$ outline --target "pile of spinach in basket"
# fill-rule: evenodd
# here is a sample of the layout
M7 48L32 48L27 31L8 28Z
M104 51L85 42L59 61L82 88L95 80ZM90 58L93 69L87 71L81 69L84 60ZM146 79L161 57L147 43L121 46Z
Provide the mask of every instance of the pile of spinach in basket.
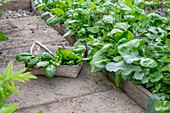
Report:
M56 66L63 65L77 65L83 62L84 60L82 56L82 54L85 50L85 46L80 47L82 48L75 48L72 50L58 48L55 55L53 56L46 52L45 52L40 55L35 55L24 53L20 54L16 56L16 60L19 62L25 62L28 66L29 67L35 66L37 68L45 67L45 71L44 72L46 76L46 77L50 78L54 76L56 72Z

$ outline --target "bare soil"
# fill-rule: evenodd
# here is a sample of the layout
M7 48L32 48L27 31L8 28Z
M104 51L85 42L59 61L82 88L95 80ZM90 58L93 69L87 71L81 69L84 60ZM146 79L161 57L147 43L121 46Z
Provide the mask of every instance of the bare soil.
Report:
M69 44L62 36L58 34L58 32L51 27L46 25L45 21L43 20L41 20L41 18L37 16L28 16L28 17L13 19L6 19L0 20L0 30L3 31L4 35L7 35L5 36L9 37L9 41L4 41L0 42L0 49L1 55L3 58L4 59L0 59L0 67L2 68L6 67L8 61L13 60L16 65L17 63L15 59L15 56L21 53L29 53L30 51L31 45L35 43L35 41L39 41L44 44L47 45L51 45L53 46L60 45L60 41L63 45L69 46Z

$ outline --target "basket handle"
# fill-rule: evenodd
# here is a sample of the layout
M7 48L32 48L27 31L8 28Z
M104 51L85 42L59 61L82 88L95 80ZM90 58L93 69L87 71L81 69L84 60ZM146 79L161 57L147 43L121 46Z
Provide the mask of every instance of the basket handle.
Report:
M53 56L54 56L52 52L44 45L38 41L36 41L35 44L32 45L30 51L31 54L33 54L33 48L37 48L35 46L36 44L43 48L44 49L50 54Z
M33 44L31 47L30 52L30 54L33 54L33 48L37 48L34 46L37 44Z

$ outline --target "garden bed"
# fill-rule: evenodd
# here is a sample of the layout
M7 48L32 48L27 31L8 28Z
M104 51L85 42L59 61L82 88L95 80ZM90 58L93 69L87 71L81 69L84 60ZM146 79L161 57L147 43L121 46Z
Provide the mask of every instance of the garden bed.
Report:
M146 110L147 106L147 101L152 97L152 93L150 92L142 86L140 85L136 85L132 84L132 82L128 80L129 81L125 81L121 80L120 84L120 88L130 97L135 101L142 107ZM61 23L57 23L57 24L51 26L56 30L62 35L66 33L67 32L66 27L64 27ZM115 74L110 72L108 72L105 70L102 71L102 72L110 81L114 82L114 78ZM34 8L35 3L31 0L32 4L32 8L35 14L42 16L41 15L45 12L43 11L37 11L35 6ZM73 39L75 38L71 38L71 36L67 36L66 38L71 44L72 45L77 41ZM86 55L90 49L92 49L91 47L87 45L86 48L87 46L86 51ZM49 15L43 20L46 20L53 16L54 15Z
M146 109L147 103L147 101L151 98L152 94L144 88L143 87L139 85L140 86L136 85L133 85L131 81L126 81L121 82L121 85L120 85L123 90L133 99L140 105L144 108ZM63 25L59 23L59 24L55 25L55 28L53 25L52 28L53 26L56 30L59 29L62 31L58 31L62 34L66 33L66 29ZM115 27L119 28L119 25L125 24L127 25L127 29L122 28L119 29L123 30L122 29L126 31L128 31L126 30L131 26L127 24L129 23L119 23L115 25L117 26ZM65 38L73 45L76 40L75 41L73 36L73 38L69 36ZM95 27L89 27L89 29L88 30L93 33L95 33L97 32L93 29L91 29ZM112 73L107 74L107 73L104 75L108 76L109 79L113 78L111 77L113 73L111 74ZM48 18L46 17L47 20L49 18L54 15L50 15ZM138 41L140 44L140 41L135 39L132 41ZM152 30L153 28L154 27L151 27L152 29L150 29L151 31L151 32L156 33L152 31ZM109 32L113 34L115 34L113 33L118 31L112 31L114 32ZM139 64L144 66L142 67L148 67L145 65L141 64ZM143 79L139 77L139 78L136 79L140 80ZM153 73L153 76L156 76L154 75L158 73ZM137 77L139 76L137 74L139 74L140 73L137 73L136 75ZM143 72L141 76L144 76L144 74ZM148 59L145 60L153 60L148 58ZM157 80L153 80L154 83ZM139 46L135 47L133 48L139 48L137 47ZM119 52L122 56L123 54L122 52L122 54ZM34 10L36 13L35 7ZM41 14L43 13L42 11ZM114 62L113 65L115 64ZM132 8L134 8L133 6ZM105 17L107 17L106 15ZM115 30L114 28L113 30ZM158 30L160 30L159 28ZM122 30L121 32L123 32ZM140 70L139 72L141 72ZM120 33L120 30L119 31ZM132 62L133 64L133 61ZM154 66L153 67L154 69Z
M135 104L133 100L130 99L126 94L123 93L121 90L113 90L113 87L110 87L114 85L110 84L110 82L107 81L104 81L104 79L99 76L97 76L96 77L94 75L90 77L94 77L95 79L99 79L99 81L94 81L93 79L92 83L99 84L99 88L101 88L101 90L98 90L98 87L95 87L95 85L92 85L93 89L95 89L93 96L93 92L91 88L89 88L90 86L81 86L83 84L84 85L84 83L86 84L89 84L90 83L89 80L91 80L91 78L89 79L89 75L87 74L87 72L90 72L86 70L81 73L86 72L83 74L88 75L87 77L86 76L82 76L83 77L83 79L81 78L82 81L78 82L81 85L77 85L77 83L75 83L77 80L75 81L73 80L73 84L71 84L72 87L67 87L67 86L70 86L70 82L69 78L68 81L65 81L63 82L62 79L51 79L53 82L50 81L49 79L47 79L47 82L43 83L43 80L46 80L46 79L43 78L41 79L41 77L39 78L39 82L37 82L38 80L35 81L31 83L30 84L34 85L34 86L38 86L37 89L36 89L36 87L34 89L36 89L36 90L33 90L35 92L35 91L38 91L37 94L35 96L33 96L34 98L25 98L29 100L25 100L21 98L19 98L19 100L17 100L18 98L17 98L14 96L14 102L23 102L23 103L18 103L23 106L18 109L18 111L15 112L23 112L23 111L26 111L28 108L29 110L34 110L34 109L29 109L33 107L35 108L36 105L38 105L40 107L39 105L43 105L44 106L40 100L44 100L43 103L45 102L45 108L47 106L48 107L48 105L46 103L51 103L52 102L52 104L58 102L58 96L60 96L61 95L62 98L64 103L65 101L67 99L68 100L68 93L65 93L65 90L67 90L67 88L69 88L68 90L68 92L72 91L72 89L70 90L70 88L76 89L77 90L78 89L77 86L79 86L83 91L78 91L78 92L86 92L85 94L82 95L85 97L85 99L84 98L82 100L90 100L97 96L94 100L97 100L97 101L94 101L94 103L99 103L96 106L90 106L91 108L96 108L94 109L94 113L98 108L96 106L99 106L99 110L101 110L101 111L121 111L121 110L123 111L128 109L128 111L131 111L132 113L134 110L135 112L138 112L138 110L136 110L136 106L138 107L142 110L140 112L144 110L140 108L142 108ZM32 86L31 87L28 87L30 85L26 83L27 84L26 87L21 86L22 89L28 89L28 91L25 90L22 90L21 94L24 92L24 97L27 97L27 92L33 91L29 89L32 89ZM53 85L57 92L56 94L54 91L47 91L46 89L52 89ZM49 92L51 92L52 95L50 97L53 97L54 98L54 100L52 100L48 98L49 97ZM101 86L102 81L104 81L104 83L102 84L104 87L108 87L108 89L104 89ZM105 105L113 110L106 109L103 107ZM44 93L47 92L47 99L46 96L45 96L46 99L44 100ZM101 97L100 96L98 97L97 93L100 92L105 92L101 94L100 93ZM73 93L73 96L70 94L69 95L71 98L72 99L72 97L75 97L75 93ZM123 95L122 95L123 98L116 98L121 95L121 91ZM101 77L104 77L105 78L101 73L97 73L97 75L100 75L101 74ZM68 83L66 85L67 85L66 87L62 88L60 86L65 86L65 83ZM63 94L60 93L60 89L64 89L64 91L62 91ZM77 99L80 99L79 97L81 96L82 94L76 95L78 97ZM86 89L83 88L86 88L89 89L89 92L86 92ZM84 106L84 103L87 103L83 101L82 101L80 103L83 103L82 105ZM43 92L43 93L39 93L39 90L37 90L37 89L41 89L41 91L40 92ZM86 96L89 95L90 92L90 97L92 95L92 97L90 98ZM76 110L74 106L72 111L75 111ZM62 97L66 94L66 99ZM116 91L120 91L118 94L116 94ZM35 101L35 102L33 102L35 105L32 105L32 101ZM91 105L95 105L92 100L92 102ZM71 105L72 104L72 100L71 100L71 104L70 103L68 105ZM109 100L109 101L104 101L104 103L103 103L103 100ZM28 106L25 106L28 103L30 104ZM37 83L37 85L34 84L34 82L36 82ZM114 100L119 100L120 102L118 102ZM123 107L124 104L124 102L126 103L125 106ZM55 95L57 95L57 100L56 99ZM49 111L51 111L51 108L48 109ZM58 80L59 82L56 82L56 80ZM60 85L54 83L59 83ZM63 85L61 85L61 83L64 83ZM112 103L115 101L115 104ZM75 88L73 85L75 84ZM39 87L39 85L43 87ZM43 95L39 95L39 94L43 94ZM107 97L107 98L103 98L103 97ZM51 100L51 101L47 101L47 100ZM85 109L89 106L85 107ZM102 105L102 109L100 109ZM44 108L40 108L44 110ZM78 105L79 103L76 102ZM59 86L56 88L56 86ZM73 91L73 92L76 92L76 91ZM106 92L109 92L109 93L106 93ZM39 98L39 97L42 97L42 98ZM38 98L39 100L36 100ZM120 101L120 100L123 100L123 101ZM36 103L36 102L39 102L39 103ZM103 105L100 102L103 103ZM105 103L108 103L108 104L105 104ZM116 109L113 109L113 108L116 108ZM133 111L131 111L131 108ZM33 18L31 17L32 20ZM65 79L63 79L64 81ZM85 79L87 79L86 81ZM83 83L83 81L85 82ZM107 85L108 83L109 85ZM128 98L128 100L126 98ZM55 99L56 101L54 101ZM118 103L118 105L116 103ZM56 106L55 104L54 106ZM129 106L130 104L131 106ZM134 105L135 107L133 107ZM80 109L79 107L78 109ZM29 113L30 111L28 111ZM46 112L45 110L44 112ZM43 22L42 22L43 25ZM44 91L43 88L44 88ZM110 90L110 91L107 90ZM110 96L109 96L110 93ZM119 106L119 107L116 107ZM56 109L55 107L54 108ZM22 111L19 110L22 110ZM26 102L26 104L25 103ZM110 103L110 105L109 104Z

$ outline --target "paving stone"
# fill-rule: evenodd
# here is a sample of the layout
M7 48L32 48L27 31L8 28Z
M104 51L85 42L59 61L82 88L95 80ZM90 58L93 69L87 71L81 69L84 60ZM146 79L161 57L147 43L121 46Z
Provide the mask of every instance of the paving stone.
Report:
M3 34L9 37L9 41L4 41L0 42L0 50L5 49L13 48L17 48L25 46L31 46L35 41L39 41L45 44L48 43L52 44L56 44L60 42L64 43L65 45L69 45L68 41L62 37L62 36L58 34L58 32L51 27L46 25L45 21L40 18L40 17L35 16L31 16L29 17L14 19L1 20L0 26L0 30L1 30L5 33Z
M30 28L32 29L41 28L45 29L43 28L54 29L52 28L51 27L46 25L44 20L43 20L38 16L28 16L28 17L13 19L9 19L1 20L0 23L0 28L5 31L11 29L10 27L12 27L14 31L15 30L30 29Z
M33 80L29 82L21 83L17 83L20 87L20 93L25 96L20 97L15 95L13 99L12 96L9 102L13 102L18 101L21 106L19 107L24 107L29 106L42 104L48 102L53 101L57 99L69 98L70 97L80 96L86 94L103 91L103 90L114 89L115 89L114 85L108 81L106 77L101 73L100 72L98 73L91 74L89 73L90 71L88 64L85 64L78 78L77 79L58 77L54 77L51 79L49 79L44 76L38 76L38 78L37 80Z
M60 43L60 42L64 45L69 46L69 45L68 41L60 39L54 38L46 38L46 36L42 36L41 38L39 37L40 38L30 39L25 39L21 38L15 39L10 39L9 41L5 42L6 41L0 42L0 51L8 49L15 49L23 47L30 47L37 41L38 41L45 45L46 44L55 45L59 45ZM50 40L47 40L48 39Z
M27 108L20 109L15 112L17 113L24 113L22 112L29 113L35 113L40 110L43 110L43 112L48 113L142 113L146 112L142 109L133 101L125 94L119 89L115 89L113 90L109 90L101 92L89 94L79 97L70 98L61 100L57 100L47 104L37 105L39 106L34 106Z

